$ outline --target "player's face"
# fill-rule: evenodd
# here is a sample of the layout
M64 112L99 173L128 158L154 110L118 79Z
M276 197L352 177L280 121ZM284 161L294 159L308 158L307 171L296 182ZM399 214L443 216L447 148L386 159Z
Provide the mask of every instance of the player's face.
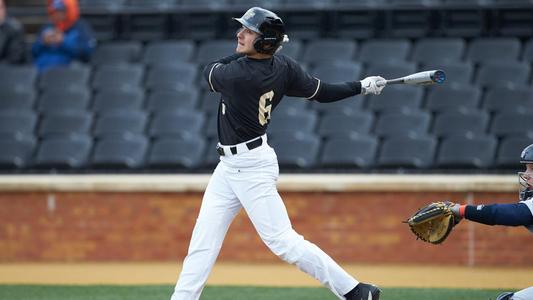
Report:
M255 32L243 26L243 27L238 30L237 33L237 45L236 52L239 53L247 55L252 55L257 53L253 45L255 39L260 35Z
M526 169L521 175L521 176L529 188L533 188L533 164L526 164Z

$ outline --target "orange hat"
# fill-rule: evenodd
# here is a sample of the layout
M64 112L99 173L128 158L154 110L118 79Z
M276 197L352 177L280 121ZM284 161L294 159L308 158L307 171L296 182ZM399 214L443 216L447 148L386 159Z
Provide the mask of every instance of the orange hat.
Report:
M49 15L56 11L65 11L66 19L60 22L54 24L56 28L62 31L68 30L69 28L73 26L75 22L79 19L79 6L77 0L47 0L47 6Z

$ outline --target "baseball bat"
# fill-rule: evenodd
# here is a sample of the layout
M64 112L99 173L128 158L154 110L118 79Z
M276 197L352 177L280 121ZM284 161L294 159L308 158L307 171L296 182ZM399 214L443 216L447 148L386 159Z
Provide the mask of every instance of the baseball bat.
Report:
M420 85L435 84L433 83L441 84L445 81L446 75L444 71L440 70L432 70L426 71L416 73L406 76L394 79L389 79L384 82L382 81L376 83L381 86L387 84L387 85L394 84L405 84Z

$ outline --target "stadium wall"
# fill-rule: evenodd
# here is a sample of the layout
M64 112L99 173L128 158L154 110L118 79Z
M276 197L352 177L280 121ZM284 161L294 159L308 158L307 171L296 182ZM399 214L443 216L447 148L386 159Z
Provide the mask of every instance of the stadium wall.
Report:
M31 262L160 261L181 261L186 254L189 240L200 205L203 190L209 180L209 175L76 175L32 176L0 176L0 262ZM281 175L278 185L295 229L339 261L351 263L437 264L479 266L533 266L528 250L533 248L533 239L530 232L523 228L491 227L463 221L444 244L436 246L416 241L403 221L418 208L432 201L449 200L464 203L516 202L518 189L516 176L478 175L461 176L443 175ZM231 226L220 255L219 261L272 263L279 261L259 239L245 213L241 212Z

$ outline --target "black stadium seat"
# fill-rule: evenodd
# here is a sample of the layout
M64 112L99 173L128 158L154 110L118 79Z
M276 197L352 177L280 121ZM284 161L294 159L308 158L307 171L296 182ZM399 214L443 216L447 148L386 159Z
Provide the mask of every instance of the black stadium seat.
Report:
M328 114L323 116L320 121L317 131L318 134L323 137L331 137L348 136L352 134L368 134L372 127L374 120L374 115L370 112L364 111L360 111L356 113L342 114Z
M135 169L144 166L149 143L146 137L138 135L127 135L129 136L115 137L108 137L100 139L95 146L91 160L92 167L99 169Z
M506 86L513 87L527 84L530 76L531 70L529 63L519 62L499 62L492 62L483 64L478 70L475 83L483 87L498 86Z
M168 168L176 168L193 170L201 165L203 161L206 145L206 141L199 136L190 137L186 139L170 138L169 137L158 139L154 142L150 150L148 157L147 165L152 168L159 168L163 169Z
M486 134L491 116L486 111L462 109L464 110L457 110L445 111L438 114L435 119L432 132L436 137L458 136L473 136Z
M317 65L312 71L312 75L321 80L328 83L339 83L349 81L356 81L360 80L360 76L362 69L361 65L352 61L337 61L332 63L322 63Z
M131 63L139 61L141 54L142 50L142 46L140 42L136 41L115 41L103 44L97 47L93 54L91 58L91 63L98 65L104 65L122 63Z
M96 90L112 90L132 88L140 87L141 86L144 74L144 66L140 64L120 64L118 65L101 65L94 73L92 83L92 87Z
M91 97L91 92L86 88L75 88L73 89L56 89L44 91L41 95L38 102L37 109L41 112L47 113L48 112L53 112L63 110L74 110L85 111L89 108Z
M404 108L411 109L417 109L422 106L423 94L424 90L419 87L406 85L392 85L383 90L383 92L379 95L371 95L367 96L367 109L377 112L396 110L400 110Z
M151 67L156 66L167 66L172 65L178 62L187 62L192 60L195 50L196 50L195 45L191 40L176 40L174 41L165 41L153 42L147 45L143 57L143 63Z
M150 69L147 75L145 82L146 87L151 90L174 89L180 89L178 90L188 89L196 85L198 74L198 68L195 64L182 62L166 65L168 66L156 66Z
M378 146L378 140L375 136L365 135L354 135L349 138L345 137L328 139L324 144L323 151L320 157L320 167L328 168L347 169L354 168L367 169L373 167L375 163Z
M73 67L66 67L52 68L46 71L40 75L39 82L39 88L43 90L63 89L70 88L84 88L88 86L91 73L91 68L84 66L75 66Z
M408 136L414 136L425 135L428 131L431 120L431 116L428 112L419 110L402 110L396 111L386 112L380 115L377 121L374 131L375 134L381 137L387 137L403 135Z
M33 165L38 168L67 169L79 169L87 166L92 147L93 142L91 137L87 135L70 135L68 136L53 136L43 139L39 144L36 156L33 162Z
M461 61L466 47L465 41L460 38L421 38L415 44L411 56L411 60L423 64L438 64Z
M475 38L468 46L466 56L466 60L476 63L485 63L493 61L504 62L518 60L521 52L521 44L519 39L515 38Z
M112 110L100 114L95 124L93 133L97 137L120 137L132 135L139 135L144 133L148 118L146 113L144 111L128 110Z
M193 110L198 107L199 97L199 93L197 89L190 88L185 90L157 90L153 92L148 96L147 105L147 110L154 112L165 112L180 110Z
M533 118L531 118L531 111L505 111L498 113L493 117L490 130L490 133L500 137L513 136L528 136L533 138Z
M33 111L29 110L0 110L0 136L4 137L5 136L10 137L18 135L33 135L37 122L38 118L37 114Z
M143 106L144 100L144 90L137 88L131 88L133 89L119 90L106 90L98 92L94 97L92 108L93 111L98 112L103 112L113 110L119 110L123 109L128 110L141 110Z
M403 61L407 60L411 50L411 44L409 40L405 39L370 39L361 44L361 45L357 60L358 62L367 63L371 63L376 61L376 57L379 57L379 62L381 63L390 61L391 62Z
M19 169L31 166L31 159L35 150L36 145L36 141L34 137L30 135L21 135L8 138L4 138L0 139L0 169Z
M205 116L203 113L194 111L187 111L184 110L180 111L158 112L153 118L149 127L149 136L158 138L161 137L177 138L198 137L204 126L205 120Z
M452 110L469 109L475 109L479 107L481 99L482 92L480 88L474 85L466 84L444 84L441 86L434 86L429 89L426 102L426 108L433 112L439 112Z
M84 111L76 110L59 110L56 112L49 112L43 115L40 122L38 132L40 137L64 135L62 136L75 135L87 135L91 133L92 123L93 119L91 114Z
M438 152L436 163L437 166L442 168L463 169L486 169L493 166L497 147L497 140L495 137L488 135L482 135L480 136L464 136L466 137L457 136L446 138L441 142Z
M434 161L437 145L437 139L431 136L393 136L385 139L382 143L377 159L377 166L381 168L410 168L423 169L431 167Z
M35 67L31 65L27 66L0 65L0 91L4 91L8 90L19 89L25 90L29 89L33 89L34 85L37 80L38 75L37 71Z
M317 162L320 144L320 138L312 133L304 133L300 132L299 134L274 137L272 139L269 143L275 150L277 155L280 168L291 168L306 169L314 167Z
M518 86L512 87L504 86L490 87L484 94L483 107L484 108L492 112L515 111L533 111L533 87L529 86Z
M33 109L35 103L36 95L35 91L32 89L6 89L8 88L0 90L0 110L9 110L14 109L29 110Z
M521 136L510 136L512 137L503 138L499 145L497 154L496 159L496 167L501 168L518 170L522 171L523 167L523 164L520 164L518 158L525 147L533 143L531 137Z
M318 64L322 62L335 61L335 60L342 61L347 61L354 60L357 49L357 44L354 40L331 39L317 39L309 42L305 48L301 61L310 64Z

